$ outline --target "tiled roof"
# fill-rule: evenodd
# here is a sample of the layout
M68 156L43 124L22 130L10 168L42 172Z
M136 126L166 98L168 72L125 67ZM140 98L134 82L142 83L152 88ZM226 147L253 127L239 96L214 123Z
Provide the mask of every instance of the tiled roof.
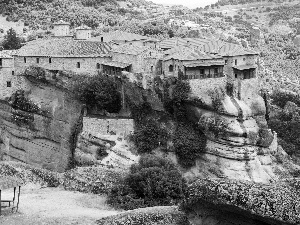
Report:
M13 55L18 51L16 50L3 50L1 51L0 52L0 58L13 58Z
M115 41L126 41L143 40L147 40L148 38L148 37L137 34L125 32L126 31L112 31L114 32L104 33L97 37L92 38L91 40L96 41L101 41L102 36L104 38L102 39L106 42Z
M163 49L168 49L172 48L176 46L188 46L196 48L198 48L203 51L209 53L217 53L223 56L233 56L246 55L250 55L259 54L251 50L247 49L246 49L239 45L231 43L224 42L219 40L208 39L192 38L173 38L162 41L159 46Z
M222 59L222 56L218 55L215 55L203 52L198 49L188 47L180 46L176 46L176 47L169 50L165 52L166 56L165 55L164 60L174 59L181 60L205 60Z
M87 40L76 40L69 38L54 38L52 39L45 39L33 41L22 47L18 52L17 56L40 56L63 57L96 57L101 56L108 55L111 48L107 43L95 42Z
M145 51L149 49L150 49L150 47L144 46L137 46L128 44L125 44L118 46L111 50L113 52L120 53L124 53L133 55L137 55L140 54Z

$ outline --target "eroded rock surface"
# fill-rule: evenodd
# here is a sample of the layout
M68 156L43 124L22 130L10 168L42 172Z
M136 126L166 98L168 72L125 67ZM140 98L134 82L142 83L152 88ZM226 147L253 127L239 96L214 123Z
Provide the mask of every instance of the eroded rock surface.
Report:
M76 136L80 129L82 113L82 107L80 103L75 100L73 96L65 87L69 78L61 74L61 76L55 76L55 80L52 79L54 74L47 71L40 71L43 75L43 79L37 79L37 77L23 78L26 83L24 87L26 98L35 104L39 108L39 112L28 112L25 110L15 109L6 102L0 102L0 139L1 143L0 154L2 160L12 160L19 161L57 171L64 171L68 166L70 159L73 157L72 152L76 143ZM33 74L38 71L27 71L28 74ZM30 118L29 122L24 120L24 118Z
M276 161L274 155L278 152L277 135L269 129L265 118L266 110L264 99L259 94L259 79L254 79L234 81L229 81L224 78L214 78L216 79L198 80L190 80L191 91L190 98L186 105L189 119L198 124L202 129L207 137L206 152L198 159L195 167L185 173L186 177L206 176L226 177L236 179L267 183L277 178L274 172L274 165Z

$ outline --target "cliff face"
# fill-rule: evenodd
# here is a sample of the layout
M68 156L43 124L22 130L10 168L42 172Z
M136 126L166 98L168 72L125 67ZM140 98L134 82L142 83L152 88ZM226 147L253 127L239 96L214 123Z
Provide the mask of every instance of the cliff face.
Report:
M242 180L267 183L277 178L274 170L285 170L276 164L276 160L274 156L278 154L277 147L277 136L269 129L265 118L266 112L265 102L259 94L259 80L255 79L245 80L237 82L230 82L223 78L217 79L210 79L203 81L192 80L190 83L192 93L186 106L189 118L200 126L204 132L207 138L206 153L201 156L197 161L197 165L186 173L187 177L203 176L216 177L225 177Z
M33 77L28 78L22 77L26 83L23 87L25 90L25 97L39 109L34 111L23 109L18 109L5 102L0 102L0 142L1 140L0 155L2 160L15 160L61 172L67 168L70 160L73 156L73 152L76 140L76 136L80 128L81 122L81 104L75 100L62 83L62 80L67 83L68 78L63 75L60 77L55 77L55 82L52 78L53 74L46 71L43 82ZM27 71L29 74L35 71Z

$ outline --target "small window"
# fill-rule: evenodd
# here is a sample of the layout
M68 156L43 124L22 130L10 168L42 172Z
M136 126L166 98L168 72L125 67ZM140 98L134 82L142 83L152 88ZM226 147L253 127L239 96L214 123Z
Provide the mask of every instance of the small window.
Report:
M236 73L235 76L236 79L238 77Z
M12 75L14 75L14 71L12 71Z
M27 61L25 56L24 59L24 63L28 62Z
M96 67L99 71L100 67L100 64L98 63L96 65Z
M11 81L7 81L7 87L11 87L12 85L11 86Z
M235 65L237 65L237 59L235 59Z
M204 69L200 69L200 74L204 74Z
M225 60L225 65L229 64L228 63L228 60Z
M39 58L36 58L36 63L39 63L40 62Z
M173 72L174 68L173 70L173 65L170 65L169 68L169 72Z
M247 59L243 58L243 62L244 61Z
M80 62L77 62L77 68L80 68Z
M153 72L153 66L151 66L151 72Z
M49 58L49 63L52 63L52 58Z
M105 41L104 40L102 36L101 38L101 42Z
M218 68L214 68L214 73L217 74L218 72Z
M2 59L0 57L0 66L2 66Z

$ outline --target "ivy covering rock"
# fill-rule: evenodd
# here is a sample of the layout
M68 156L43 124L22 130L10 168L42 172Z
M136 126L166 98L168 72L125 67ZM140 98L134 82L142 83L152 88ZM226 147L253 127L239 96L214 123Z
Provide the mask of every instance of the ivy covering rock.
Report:
M124 225L122 224L131 225L135 225L139 224L148 225L189 225L187 218L183 212L179 211L177 206L161 206L163 207L158 207L138 209L126 212L118 215L107 217L97 221L97 225Z
M239 211L243 211L247 213L267 219L279 221L281 223L300 224L300 198L299 191L286 183L280 182L276 184L263 184L244 181L221 179L199 179L188 187L188 197L182 205L183 211L188 211L193 205L204 201L223 208L225 210L230 208Z

